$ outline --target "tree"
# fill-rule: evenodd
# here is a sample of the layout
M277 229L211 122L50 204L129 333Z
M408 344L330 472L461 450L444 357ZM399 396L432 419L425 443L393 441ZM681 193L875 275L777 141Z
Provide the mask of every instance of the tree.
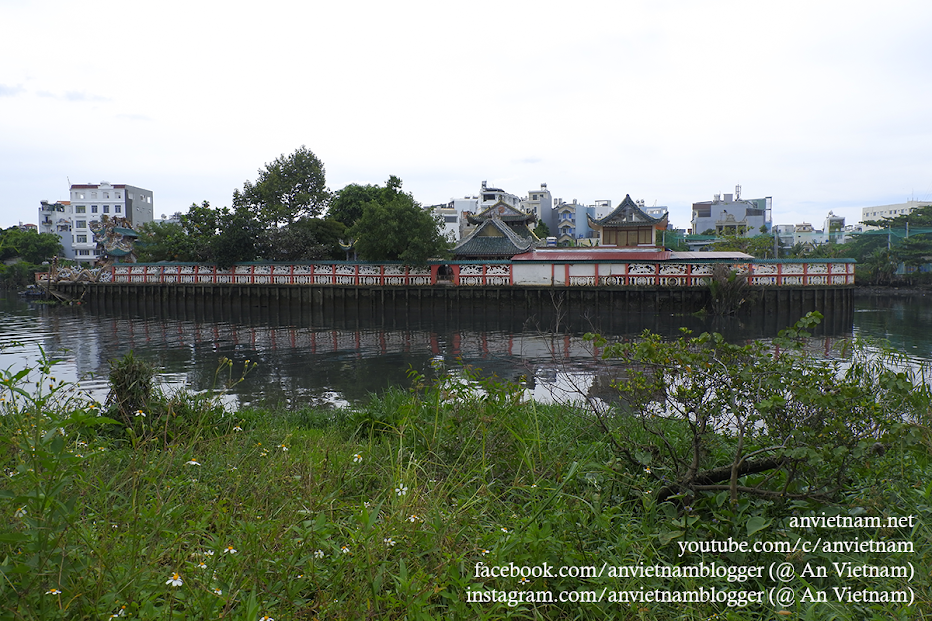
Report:
M399 260L409 264L424 264L429 258L438 256L447 250L448 242L441 233L442 223L429 212L422 209L410 193L401 192L401 180L392 176L377 198L365 204L361 216L347 233L355 240L356 251L368 261Z
M347 227L352 227L362 216L365 205L371 202L378 202L383 199L383 195L391 186L393 182L398 177L391 176L386 188L370 184L363 185L359 184L349 184L335 193L328 210L328 218L342 223ZM397 186L400 187L400 179ZM391 199L390 195L386 198Z
M639 340L609 345L597 335L587 335L603 352L603 358L622 362L627 370L615 385L631 416L619 416L597 409L598 422L619 458L663 484L657 501L678 499L689 506L702 496L727 492L735 503L739 494L777 500L834 498L856 472L866 473L876 455L884 450L885 432L896 430L914 408L928 408L932 400L929 386L916 373L887 369L882 358L863 344L856 344L843 360L822 361L804 347L806 330L822 320L819 313L810 313L793 327L780 333L770 346L759 341L748 345L731 345L719 334L685 335L673 342L646 332Z
M282 223L291 223L302 217L315 217L320 215L327 206L331 196L326 184L324 165L312 152L303 145L289 156L283 155L259 171L255 185L246 180L242 191L234 191L233 203L234 209L246 209L254 212L263 224L276 226Z
M339 242L345 236L346 228L342 223L335 220L314 218L304 218L283 227L269 229L265 232L260 255L265 259L273 261L289 261L343 258L344 254Z
M213 259L219 267L226 268L238 262L256 260L260 249L260 241L265 229L254 211L244 206L238 206L231 210L225 207L218 212L218 219L220 230L212 245Z
M540 239L545 239L551 235L549 228L544 221L539 221L535 226L534 231L535 235Z
M138 236L134 245L139 262L178 261L194 260L187 257L191 254L191 243L184 228L180 223L166 222L146 222L139 226L137 232Z
M760 235L752 237L743 237L728 235L710 244L710 249L716 251L730 251L745 252L757 258L769 258L773 257L774 239L772 235Z
M16 258L20 258L29 263L37 264L59 255L63 250L59 237L51 233L39 233L33 230L25 231L15 226L0 232L0 261Z

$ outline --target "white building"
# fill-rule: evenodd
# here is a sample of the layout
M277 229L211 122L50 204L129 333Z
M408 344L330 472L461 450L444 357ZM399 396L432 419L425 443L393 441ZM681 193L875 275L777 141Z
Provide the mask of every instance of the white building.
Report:
M538 221L544 223L551 232L551 235L555 235L557 219L552 196L545 183L541 183L539 190L530 190L527 197L522 202L522 209L529 213L534 213L537 217Z
M144 222L153 222L153 191L123 184L111 184L103 180L100 184L72 184L70 190L70 200L51 204L44 200L40 202L39 215L39 232L54 233L60 237L65 258L85 262L92 262L97 259L96 244L90 225L93 221L100 221L103 217L126 218L135 229Z
M898 216L908 214L917 209L932 204L932 201L909 200L902 203L861 208L862 214L861 221L874 220L882 220L885 218L894 218ZM881 227L864 227L868 230L876 230Z
M444 222L444 234L455 231L454 239L461 239L468 234L469 228L464 213L478 214L501 202L511 207L537 216L537 220L546 223L551 232L556 231L556 220L553 200L546 183L542 183L539 189L529 191L528 196L522 198L498 188L488 186L487 181L482 181L479 195L452 199L445 205L431 206L433 213L442 217Z
M719 235L725 234L745 236L755 236L763 232L770 232L772 225L771 215L772 211L772 197L753 199L744 199L740 197L741 186L737 185L735 194L714 195L714 200L692 203L692 234L701 235L709 231Z
M849 230L845 225L845 217L837 216L830 210L825 219L823 229L818 231L811 223L803 222L793 225L774 225L772 229L779 241L780 247L789 248L799 245L811 249L816 246L828 243L844 243L846 239L845 232Z

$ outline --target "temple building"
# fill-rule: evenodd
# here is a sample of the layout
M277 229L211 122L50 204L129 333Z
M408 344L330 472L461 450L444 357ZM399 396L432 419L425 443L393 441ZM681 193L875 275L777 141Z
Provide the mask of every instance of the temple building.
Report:
M467 233L464 237L453 249L453 257L458 260L507 260L517 254L526 252L540 242L530 227L536 220L536 214L527 213L502 201L500 201L478 214L466 214L468 224Z
M631 198L629 194L609 215L599 219L588 217L589 227L599 235L599 242L601 246L614 246L619 248L658 247L658 231L666 230L669 216L665 214L659 218L649 217Z

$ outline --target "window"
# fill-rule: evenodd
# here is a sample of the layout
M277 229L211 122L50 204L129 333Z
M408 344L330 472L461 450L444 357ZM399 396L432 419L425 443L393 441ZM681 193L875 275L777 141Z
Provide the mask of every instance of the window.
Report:
M75 227L81 229L87 228L85 220L77 220L75 224Z
M103 198L108 199L110 198L109 193L110 192L104 192L103 194Z
M121 199L121 193L117 192L116 194L115 192L115 198L120 199Z
M121 213L122 211L122 207L119 205L115 205L114 207L115 213Z
M88 256L90 255L90 251L88 250L78 250L77 253L78 256Z
M96 205L92 205L91 208L91 213L98 213L98 208Z
M77 235L76 238L76 243L87 243L87 235Z
M80 205L75 207L75 213L85 213L86 211L86 207L82 205Z
M453 215L445 215L444 217L444 221L448 223L456 223L458 219L457 216Z
M97 192L95 191L90 193L92 198L97 198Z
M107 214L110 212L109 209L109 205L104 205L103 208L103 213Z

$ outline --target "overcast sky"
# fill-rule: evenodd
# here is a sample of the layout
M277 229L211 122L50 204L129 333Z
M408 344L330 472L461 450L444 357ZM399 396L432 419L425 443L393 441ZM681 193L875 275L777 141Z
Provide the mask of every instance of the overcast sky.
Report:
M352 183L383 183L392 173L425 206L477 193L482 181L522 196L546 182L555 197L587 203L626 196L670 207L673 226L688 227L691 204L741 187L744 198L773 197L775 225L810 221L819 228L829 209L857 223L863 206L932 199L932 1L788 0L777 2L683 0L615 1L328 1L202 2L197 0L148 2L0 0L0 227L36 221L39 200L66 200L70 183L125 183L153 190L156 218L205 200L220 207L265 164L304 145L323 161L331 190Z

